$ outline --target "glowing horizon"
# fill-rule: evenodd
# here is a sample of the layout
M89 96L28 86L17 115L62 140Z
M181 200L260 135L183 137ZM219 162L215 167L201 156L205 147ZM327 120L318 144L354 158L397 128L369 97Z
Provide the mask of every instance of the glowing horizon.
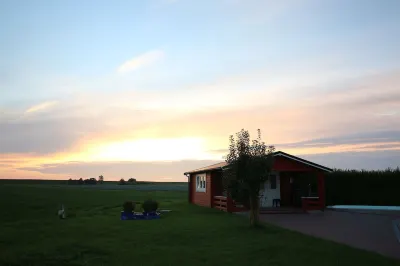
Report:
M43 178L96 177L101 174L110 179L128 178L133 175L140 180L184 180L182 172L222 160L228 146L228 137L245 127L254 136L260 127L265 143L275 145L278 150L306 157L325 166L376 169L397 166L400 153L400 38L398 32L400 2L357 2L327 0L322 3L311 0L273 2L253 0L243 1L208 0L199 2L152 0L140 2L99 3L92 1L48 4L50 0L39 3L26 1L24 10L12 2L1 2L0 32L4 39L0 53L0 178Z

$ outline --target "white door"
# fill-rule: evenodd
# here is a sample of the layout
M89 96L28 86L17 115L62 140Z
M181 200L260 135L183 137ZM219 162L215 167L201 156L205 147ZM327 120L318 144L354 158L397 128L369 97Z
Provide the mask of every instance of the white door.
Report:
M264 188L260 192L261 196L260 201L260 206L263 207L272 207L273 205L273 199L280 199L280 177L278 172L273 172L268 179L264 184Z

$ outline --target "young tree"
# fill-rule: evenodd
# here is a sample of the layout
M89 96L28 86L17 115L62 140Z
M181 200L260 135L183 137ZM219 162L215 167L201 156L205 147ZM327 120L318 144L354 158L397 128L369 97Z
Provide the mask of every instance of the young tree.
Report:
M236 140L231 134L230 139L229 153L226 157L227 166L224 170L223 175L223 184L230 197L234 200L241 203L250 210L250 222L252 226L257 226L259 221L259 194L261 186L267 181L270 172L272 168L273 160L273 153L275 150L275 146L267 146L261 139L261 132L258 128L258 138L251 141L249 131L242 129L240 132L236 133Z
M103 183L104 182L104 178L103 175L100 175L98 178L99 183Z

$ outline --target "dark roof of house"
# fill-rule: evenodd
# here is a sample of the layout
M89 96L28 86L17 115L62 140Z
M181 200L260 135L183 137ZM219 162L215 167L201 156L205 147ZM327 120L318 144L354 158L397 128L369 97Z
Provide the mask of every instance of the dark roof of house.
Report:
M208 171L217 170L223 170L221 169L227 165L227 163L225 162L222 162L208 166L200 168L187 172L184 173L185 175L188 174L204 172Z
M274 152L273 156L275 157L277 156L281 156L310 166L314 168L322 170L328 172L332 172L333 170L327 167L320 165L292 155L285 153L281 151L276 151L278 152ZM228 164L225 162L222 162L208 166L200 168L187 172L184 173L184 175L198 173L211 171L222 170Z

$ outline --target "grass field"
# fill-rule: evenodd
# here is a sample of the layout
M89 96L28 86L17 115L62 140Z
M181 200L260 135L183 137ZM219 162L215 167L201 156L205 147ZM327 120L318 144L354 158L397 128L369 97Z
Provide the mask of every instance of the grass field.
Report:
M263 228L254 230L249 228L247 219L239 215L223 213L213 209L203 208L187 204L187 192L173 191L148 191L87 189L34 185L0 184L0 265L184 265L336 265L380 265L399 265L399 262L374 254L267 225ZM119 214L124 200L141 200L152 198L161 202L161 208L173 210L160 220L142 221L119 221ZM62 203L66 204L68 211L77 215L66 220L59 220L57 216L58 205Z
M77 185L69 185L66 180L38 180L32 179L22 180L4 179L0 179L0 185L28 185L31 187L43 187L44 184L46 187L59 188L85 189L106 190L131 190L156 191L188 191L188 182L160 182L138 181L137 183L133 184L126 183L125 185L119 185L119 181L105 181L104 183L100 184L91 185L87 184Z

